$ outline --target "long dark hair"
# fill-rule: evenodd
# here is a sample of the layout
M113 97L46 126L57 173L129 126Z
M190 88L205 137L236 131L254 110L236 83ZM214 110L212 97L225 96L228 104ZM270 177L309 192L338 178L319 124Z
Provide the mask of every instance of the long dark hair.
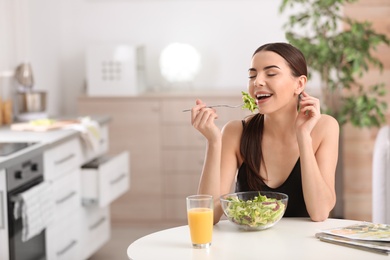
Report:
M243 158L243 163L247 164L246 171L247 181L250 189L255 190L259 190L264 184L265 179L260 176L260 164L264 162L261 145L262 141L264 124L264 116L258 112L257 114L250 116L246 122L245 122L240 145L240 152ZM271 51L276 53L285 59L292 72L292 75L296 77L303 75L307 76L307 67L305 58L300 50L288 43L271 43L260 46L254 53L253 56L260 51Z

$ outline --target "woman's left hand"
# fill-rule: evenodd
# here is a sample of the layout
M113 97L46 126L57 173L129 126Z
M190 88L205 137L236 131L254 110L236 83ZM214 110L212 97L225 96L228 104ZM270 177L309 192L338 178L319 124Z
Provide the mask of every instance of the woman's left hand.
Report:
M320 107L320 103L319 99L313 97L304 92L301 93L300 106L300 110L297 117L295 125L298 133L306 133L310 134L313 129L319 120L321 116Z

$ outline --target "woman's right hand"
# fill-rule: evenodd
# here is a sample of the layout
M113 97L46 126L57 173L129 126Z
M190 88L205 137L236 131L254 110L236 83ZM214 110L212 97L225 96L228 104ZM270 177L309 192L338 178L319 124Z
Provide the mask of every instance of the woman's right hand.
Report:
M201 101L202 100L196 99L196 105L191 110L191 123L195 129L196 129L210 142L220 140L222 135L220 129L216 126L214 121L218 118L216 111L212 108L208 108L206 104Z

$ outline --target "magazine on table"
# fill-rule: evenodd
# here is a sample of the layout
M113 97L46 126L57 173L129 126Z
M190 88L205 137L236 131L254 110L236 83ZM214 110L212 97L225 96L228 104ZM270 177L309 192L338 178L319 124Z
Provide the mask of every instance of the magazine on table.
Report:
M375 252L385 254L390 254L390 225L384 224L376 224L367 222L363 222L358 224L348 226L323 230L322 230L314 235L322 241L328 242L341 245L348 246L361 249Z

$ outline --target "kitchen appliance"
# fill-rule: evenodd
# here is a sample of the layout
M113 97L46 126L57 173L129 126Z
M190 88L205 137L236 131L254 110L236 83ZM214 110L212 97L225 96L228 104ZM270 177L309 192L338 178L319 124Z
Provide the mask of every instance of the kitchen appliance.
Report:
M18 112L21 113L30 113L45 112L46 110L46 96L47 96L46 92L42 91L28 91L30 92L26 92L18 93Z
M31 64L29 63L23 63L19 65L18 65L15 71L15 78L16 80L20 85L22 91L26 91L28 89L32 89L34 82Z
M23 227L22 218L18 218L15 214L18 210L17 204L19 199L18 195L43 182L43 156L41 155L35 155L24 159L18 163L6 168L7 184L7 196L8 218L8 226L9 252L10 260L46 259L45 238L45 233L44 231L26 241L22 241L22 231Z
M15 117L17 121L27 121L36 119L47 118L46 109L46 101L47 93L44 91L39 91L33 90L34 81L32 69L30 63L22 63L16 68L15 73L15 77L17 84L17 91L15 95L16 102L15 107Z

